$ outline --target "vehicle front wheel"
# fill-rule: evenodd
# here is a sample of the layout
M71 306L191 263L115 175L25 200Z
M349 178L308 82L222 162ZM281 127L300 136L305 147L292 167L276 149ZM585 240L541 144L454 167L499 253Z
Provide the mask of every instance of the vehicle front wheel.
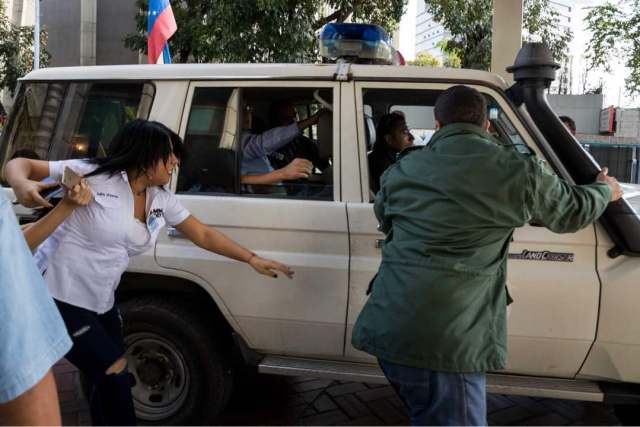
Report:
M124 337L129 370L136 380L132 390L137 419L143 424L162 425L212 424L228 402L233 382L232 370L229 361L229 348L225 348L225 340L213 333L211 327L207 328L203 317L186 305L155 296L128 300L120 306L124 322Z

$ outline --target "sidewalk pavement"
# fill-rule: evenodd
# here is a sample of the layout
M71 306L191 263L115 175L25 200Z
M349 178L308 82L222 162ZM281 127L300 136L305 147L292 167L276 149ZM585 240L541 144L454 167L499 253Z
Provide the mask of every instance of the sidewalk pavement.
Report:
M408 419L402 404L390 386L385 385L335 381L302 377L283 377L267 375L246 374L241 375L227 409L220 419L220 425L408 425ZM611 408L603 404L552 399L541 399L518 396L488 395L488 425L620 425ZM59 392L63 424L67 426L81 426L90 425L90 418L87 404L78 388L78 371L64 359L54 367Z

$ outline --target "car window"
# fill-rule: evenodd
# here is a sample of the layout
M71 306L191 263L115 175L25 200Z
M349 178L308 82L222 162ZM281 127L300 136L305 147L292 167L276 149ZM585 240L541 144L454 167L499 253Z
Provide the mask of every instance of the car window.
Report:
M105 156L114 133L127 122L135 118L147 118L154 92L154 85L141 83L65 82L53 82L49 83L29 83L23 84L14 106L15 115L12 121L12 128L5 135L3 141L3 158L5 163L13 157L29 157L38 159L57 160Z
M194 89L184 140L189 157L181 165L177 192L215 195L231 195L247 197L303 199L308 200L333 200L333 126L331 113L322 114L316 123L299 130L296 123L315 115L321 108L316 96L331 104L333 100L332 89L297 88L234 88L198 87ZM311 173L307 179L290 174L293 166L301 163L308 165Z
M392 161L386 160L390 157L372 154L375 144L384 144L381 136L376 134L380 119L388 113L398 113L404 117L406 125L411 134L413 145L427 145L436 130L434 111L435 103L442 90L389 89L365 88L362 93L363 117L367 151L368 155L368 172L370 184L371 195L377 191L380 176ZM523 140L504 111L496 100L490 96L485 95L487 102L487 116L490 122L489 132L497 139L499 143L512 146L517 150L524 153L531 153L530 149Z
M184 139L187 156L180 166L180 172L178 182L178 192L189 193L234 193L238 190L236 181L238 156L236 144L237 118L237 90L230 88L196 88L193 96Z

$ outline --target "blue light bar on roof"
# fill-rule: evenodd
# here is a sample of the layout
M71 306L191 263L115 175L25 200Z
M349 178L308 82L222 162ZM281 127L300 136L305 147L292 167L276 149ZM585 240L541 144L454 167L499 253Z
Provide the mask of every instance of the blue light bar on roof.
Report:
M394 59L394 50L391 46L389 37L384 29L376 25L368 24L340 23L331 23L325 25L322 29L319 36L320 40L320 56L334 62L339 59L355 60L355 62L379 64L392 64Z

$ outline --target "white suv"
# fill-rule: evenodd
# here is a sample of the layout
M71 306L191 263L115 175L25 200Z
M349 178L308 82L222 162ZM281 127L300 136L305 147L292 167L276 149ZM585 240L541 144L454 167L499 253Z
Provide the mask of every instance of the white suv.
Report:
M373 211L366 156L375 140L375 123L380 116L394 110L403 111L413 134L426 141L434 129L433 108L437 96L450 85L468 84L487 96L493 132L504 143L545 158L557 174L578 183L594 178L597 167L546 106L543 87L553 78L545 64L521 58L514 87L509 89L502 78L486 72L456 69L340 64L149 65L53 68L32 72L22 80L0 149L1 166L16 153L52 160L104 155L112 135L125 121L138 117L160 121L180 134L190 155L171 182L171 189L194 215L262 255L285 262L296 270L295 280L273 280L255 274L243 264L201 250L171 228L162 233L154 249L132 260L116 295L123 309L129 366L136 379L134 394L137 414L142 421L169 424L210 421L222 410L231 391L234 349L262 372L369 381L385 381L373 358L350 346L352 326L365 302L367 285L379 266L381 235ZM489 391L596 401L636 395L636 387L622 383L640 383L640 258L640 218L625 200L609 208L601 221L577 233L560 235L533 224L516 230L510 250L508 285L515 302L510 309L508 324L508 369L489 376ZM301 118L314 114L324 104L333 111L307 132L324 167L316 166L310 179L269 186L244 185L240 180L242 107L253 107L255 132L271 127L269 110L276 101L292 102ZM27 222L32 212L17 205L16 214Z

